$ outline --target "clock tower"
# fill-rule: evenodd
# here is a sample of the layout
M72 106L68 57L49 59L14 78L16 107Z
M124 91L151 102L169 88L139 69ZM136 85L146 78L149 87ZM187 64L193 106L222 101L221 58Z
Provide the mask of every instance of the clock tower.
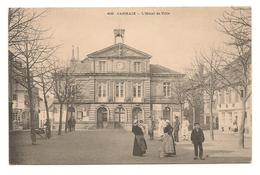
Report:
M115 44L120 43L124 43L124 37L125 29L114 29L114 36Z

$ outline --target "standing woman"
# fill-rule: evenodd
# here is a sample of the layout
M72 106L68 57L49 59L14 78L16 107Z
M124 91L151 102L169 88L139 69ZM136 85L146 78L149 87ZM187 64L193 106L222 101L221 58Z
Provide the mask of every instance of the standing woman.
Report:
M133 134L134 132L135 137L134 141L133 154L135 156L141 156L146 153L147 147L146 142L144 138L144 134L143 129L144 128L140 127L141 123L138 124L138 120L134 120L134 123L132 129Z
M171 125L169 120L166 120L166 127L164 129L163 144L162 142L161 152L160 156L163 157L167 156L167 157L171 156L176 155L176 151L175 144L172 133L173 131L173 127Z

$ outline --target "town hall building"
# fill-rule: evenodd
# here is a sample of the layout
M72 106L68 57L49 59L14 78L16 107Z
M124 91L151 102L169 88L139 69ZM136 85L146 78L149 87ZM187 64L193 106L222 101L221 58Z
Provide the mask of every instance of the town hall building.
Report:
M122 127L128 130L132 127L132 124L135 119L143 120L146 125L151 118L156 122L160 118L170 120L172 123L176 115L180 117L180 106L173 91L174 83L182 80L185 75L160 65L150 64L152 56L144 52L129 46L124 43L124 39L125 29L114 29L115 44L89 54L82 60L80 60L77 52L77 59L74 55L74 47L70 66L73 70L73 75L77 89L80 93L75 98L69 109L69 115L76 118L76 128L80 129L103 128L111 128ZM59 103L55 99L53 113L53 125L57 130L59 119ZM65 108L63 112L63 121L65 118L67 109Z

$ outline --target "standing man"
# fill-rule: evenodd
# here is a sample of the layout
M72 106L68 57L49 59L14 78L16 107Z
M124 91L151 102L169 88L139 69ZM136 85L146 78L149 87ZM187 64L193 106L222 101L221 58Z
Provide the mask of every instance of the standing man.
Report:
M152 117L153 116L150 116L148 126L148 133L150 137L150 140L153 140L154 138L154 133L155 123Z
M205 158L203 158L203 146L202 144L204 141L205 140L203 131L200 127L200 124L198 123L194 123L194 128L191 134L191 140L194 146L194 153L195 155L194 160L197 160L198 159L198 155L201 160L205 160Z
M69 132L73 131L72 130L72 119L71 116L67 122L68 128L69 128Z
M76 131L75 130L76 121L74 117L73 116L71 123L72 127L72 131Z
M179 142L179 134L180 122L178 118L178 116L175 116L174 131L174 138L176 142Z

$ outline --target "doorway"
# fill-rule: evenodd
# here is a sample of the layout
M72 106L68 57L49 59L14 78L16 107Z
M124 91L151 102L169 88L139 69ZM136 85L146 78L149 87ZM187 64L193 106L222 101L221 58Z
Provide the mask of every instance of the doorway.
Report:
M107 123L108 118L107 120L107 118L108 112L106 108L104 107L100 107L99 109L98 107L97 114L97 128L104 128L104 123Z
M163 110L163 120L169 120L170 122L170 108L169 107L165 107Z

